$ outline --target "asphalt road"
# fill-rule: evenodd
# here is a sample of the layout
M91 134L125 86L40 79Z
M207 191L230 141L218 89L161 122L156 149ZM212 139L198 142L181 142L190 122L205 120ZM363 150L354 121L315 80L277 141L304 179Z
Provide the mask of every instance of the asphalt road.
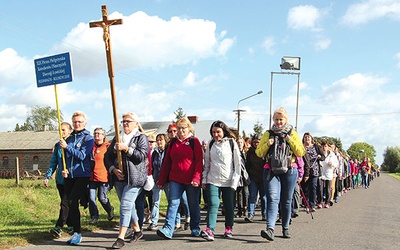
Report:
M158 237L155 232L145 231L142 239L135 243L127 243L123 249L232 249L261 249L267 247L272 247L276 249L394 249L400 249L400 182L382 173L382 175L373 181L369 189L359 188L350 191L339 199L338 203L328 209L320 209L313 213L314 219L303 211L300 212L300 216L294 219L290 229L292 239L285 239L281 237L281 231L278 224L274 242L269 242L260 236L260 231L265 228L265 222L261 221L259 210L255 217L255 223L247 223L241 218L237 218L233 229L234 239L224 239L222 235L224 231L223 217L219 215L216 231L215 242L208 242L199 237L190 237L190 231L184 231L176 233L172 240L165 240ZM114 229L83 233L83 241L80 246L70 246L65 243L68 238L64 238L51 241L38 245L13 248L21 250L62 249L109 249L116 238L118 228ZM202 229L206 225L202 221Z

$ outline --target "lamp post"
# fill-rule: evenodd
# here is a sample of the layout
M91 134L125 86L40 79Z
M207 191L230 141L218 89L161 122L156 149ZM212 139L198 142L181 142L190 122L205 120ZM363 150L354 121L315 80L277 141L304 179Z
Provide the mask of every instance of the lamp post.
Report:
M271 72L270 93L270 114L269 127L271 127L272 123L272 115L273 117L272 111L272 107L273 87L273 75L276 74L282 74L297 75L298 79L297 84L297 90L296 111L296 119L295 128L297 131L298 121L298 114L299 100L300 80L300 72L295 72L291 71L287 72L281 72ZM300 57L283 57L280 66L282 70L300 70Z
M237 110L233 110L236 112L237 112L238 121L237 126L238 133L238 137L240 137L240 112L245 111L246 110L243 110L239 109L239 106L240 102L241 102L255 96L263 93L263 91L262 90L258 91L258 92L254 94L244 98L238 101L237 106Z

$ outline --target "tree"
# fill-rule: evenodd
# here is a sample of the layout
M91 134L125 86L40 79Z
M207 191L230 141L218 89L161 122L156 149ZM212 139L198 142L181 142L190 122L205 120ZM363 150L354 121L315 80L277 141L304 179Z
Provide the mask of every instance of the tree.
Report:
M351 145L347 151L347 153L350 157L352 159L357 159L360 161L362 161L365 157L370 158L372 164L375 164L376 151L373 146L368 144L364 142L356 142Z
M17 123L14 131L38 131L43 130L43 126L47 126L48 130L57 130L58 128L58 117L57 110L53 109L49 106L39 107L41 106L34 106L27 112L28 116L24 124L20 125ZM60 117L62 121L62 114L60 114Z
M255 135L262 136L264 129L262 123L261 124L258 120L255 125L254 123L253 131L254 129L254 134L251 134L251 138L252 137Z
M184 117L186 117L186 115L181 107L180 107L174 112L175 116L175 121L173 122L175 122Z
M346 153L345 152L342 147L342 143L340 139L341 138L336 138L325 136L321 136L323 137L314 137L314 140L321 145L322 141L326 141L330 144L335 144L335 145L341 153L342 152Z
M391 173L400 172L400 147L396 146L398 147L387 147L383 155L384 156L384 160L382 164L382 170L387 171L388 171Z

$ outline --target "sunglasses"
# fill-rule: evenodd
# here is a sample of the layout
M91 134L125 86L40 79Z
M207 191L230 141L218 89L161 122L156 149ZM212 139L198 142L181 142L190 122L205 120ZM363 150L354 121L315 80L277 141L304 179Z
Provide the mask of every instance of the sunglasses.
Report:
M122 120L121 123L129 123L134 122L136 121L130 120Z
M168 133L178 132L177 131L177 130L169 130Z

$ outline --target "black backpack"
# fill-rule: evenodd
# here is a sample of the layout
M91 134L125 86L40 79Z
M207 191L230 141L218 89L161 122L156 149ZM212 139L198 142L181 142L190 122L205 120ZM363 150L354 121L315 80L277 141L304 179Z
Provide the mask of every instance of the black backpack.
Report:
M268 138L274 138L274 144L271 145L268 152L268 163L272 172L277 175L284 174L292 167L291 162L292 155L289 144L287 143L286 138L276 134L271 130L269 130L270 137ZM290 135L291 133L291 129L288 134Z

